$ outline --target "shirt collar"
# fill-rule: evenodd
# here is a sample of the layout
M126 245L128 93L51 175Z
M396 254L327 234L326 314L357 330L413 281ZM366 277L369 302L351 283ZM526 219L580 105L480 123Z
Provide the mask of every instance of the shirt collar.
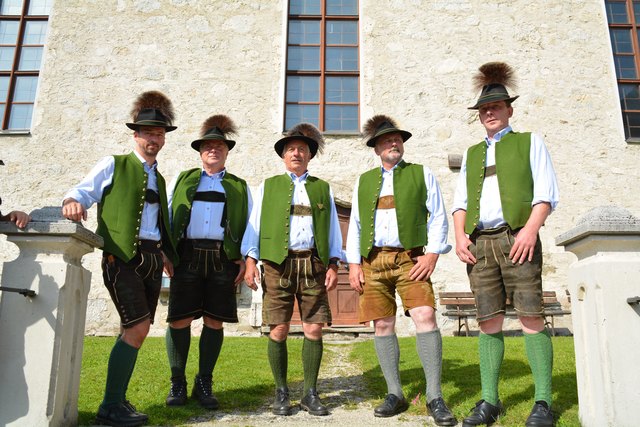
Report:
M508 126L496 133L492 138L487 137L489 136L485 136L485 140L488 146L501 140L502 137L508 133L512 131L512 127L509 124Z
M404 162L404 160L402 159L388 171L381 165L381 170L383 174L388 173L394 172L392 171Z
M135 150L133 150L133 152L135 155L140 161L142 163L143 167L147 168L151 170L155 170L157 167L157 159L152 165L148 165L145 159Z
M202 176L204 176L216 179L222 179L226 173L226 168L223 168L220 172L209 175L203 168L202 171Z
M299 182L307 181L306 180L309 174L309 172L307 171L302 175L299 177L294 173L287 170L287 172L286 172L292 180L294 182L298 181Z

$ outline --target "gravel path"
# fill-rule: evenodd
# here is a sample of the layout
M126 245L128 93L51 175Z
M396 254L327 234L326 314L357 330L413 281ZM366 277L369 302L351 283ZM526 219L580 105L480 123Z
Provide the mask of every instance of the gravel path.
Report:
M373 407L367 400L361 369L348 360L349 349L348 345L333 342L329 343L325 342L324 349L325 353L318 383L318 389L324 404L328 406L330 414L324 417L313 416L295 406L291 416L276 416L271 413L271 399L265 401L263 406L253 413L248 413L217 411L205 416L196 417L188 421L185 425L205 427L214 426L228 426L257 427L271 425L276 425L285 427L296 426L321 426L328 425L358 427L363 426L378 426L399 425L403 427L422 427L435 425L430 417L402 414L398 416L389 418L376 418L373 414ZM302 391L294 388L290 391L295 405Z

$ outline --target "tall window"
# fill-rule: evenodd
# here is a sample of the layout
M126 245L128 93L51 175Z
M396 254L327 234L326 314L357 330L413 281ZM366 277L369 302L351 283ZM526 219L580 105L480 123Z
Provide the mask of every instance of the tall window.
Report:
M619 95L623 116L625 135L627 139L640 140L640 0L605 0L606 10L618 84Z
M47 30L48 18L53 0L0 0L0 117L2 121L1 130L30 130L32 115L42 57Z
M286 79L285 120L284 127L288 129L300 122L311 122L324 132L342 133L359 132L359 105L358 4L357 0L289 0Z

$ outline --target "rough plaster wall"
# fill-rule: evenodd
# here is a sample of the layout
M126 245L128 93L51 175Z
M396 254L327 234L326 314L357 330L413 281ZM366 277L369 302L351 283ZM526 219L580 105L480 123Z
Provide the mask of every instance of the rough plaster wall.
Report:
M474 113L466 109L477 97L471 86L471 75L484 61L503 60L516 67L519 83L512 122L515 130L536 132L544 136L560 181L561 203L541 232L545 256L545 288L558 290L563 301L568 266L575 258L554 245L555 236L573 227L578 218L597 205L615 204L640 215L640 201L627 195L640 184L640 173L636 166L639 147L625 143L603 4L598 0L499 1L461 0L394 0L386 2L360 0L361 122L378 113L389 114L414 135L405 147L405 160L428 165L439 179L447 206L451 207L458 174L448 168L447 154L460 154L484 135ZM0 152L6 164L1 170L0 190L6 211L10 208L30 209L59 203L66 189L78 182L101 156L129 152L133 138L125 125L132 100L142 90L160 89L173 99L179 129L169 134L159 158L159 170L169 182L180 170L198 165L198 156L188 145L197 135L201 122L212 113L227 113L240 125L240 133L227 165L229 170L247 179L254 189L263 178L282 172L282 164L271 147L281 134L285 40L283 26L285 1L224 1L166 0L111 1L67 0L54 5L31 137L0 137ZM337 198L350 201L352 184L359 174L379 163L373 152L356 136L329 137L325 154L311 161L310 172L331 182ZM102 286L98 252L85 257L84 264L94 272L86 325L88 334L114 333L118 319ZM435 290L469 290L464 267L453 252L441 257L433 279ZM243 318L240 325L246 331L250 292L244 288L241 300ZM159 305L154 334L163 334L166 305ZM15 258L15 248L1 239L2 261ZM96 208L91 209L86 226L95 230ZM411 321L399 320L404 333L412 331ZM440 318L441 328L450 329L454 322ZM455 243L452 224L449 243Z

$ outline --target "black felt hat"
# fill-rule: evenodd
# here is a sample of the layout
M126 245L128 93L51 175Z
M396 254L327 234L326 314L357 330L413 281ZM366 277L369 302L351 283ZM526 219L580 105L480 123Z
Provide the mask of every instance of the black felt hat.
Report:
M377 138L385 134L392 133L399 133L404 141L407 141L412 135L410 132L399 129L394 119L385 115L376 115L368 120L363 127L363 133L366 140L366 145L370 147L375 147Z
M482 88L480 96L475 104L467 108L476 110L485 104L498 101L505 101L510 104L520 96L510 96L506 87L515 87L514 70L508 64L501 62L491 62L482 65L479 69L479 71L473 78L476 89Z
M320 131L313 125L309 123L300 123L289 130L286 135L275 143L274 148L277 154L281 157L283 157L283 151L286 144L287 143L294 140L299 140L305 142L309 147L312 159L318 152L322 153L324 146L324 139Z
M178 128L172 125L174 118L174 113L171 101L162 93L158 91L148 91L139 95L134 104L131 111L132 122L126 124L127 127L137 131L142 126L163 127L167 133Z
M228 139L228 135L236 134L237 128L232 119L225 115L214 115L206 119L201 128L200 138L192 142L191 146L194 150L199 151L200 145L204 142L210 140L220 140L225 142L230 151L236 144L235 140Z

